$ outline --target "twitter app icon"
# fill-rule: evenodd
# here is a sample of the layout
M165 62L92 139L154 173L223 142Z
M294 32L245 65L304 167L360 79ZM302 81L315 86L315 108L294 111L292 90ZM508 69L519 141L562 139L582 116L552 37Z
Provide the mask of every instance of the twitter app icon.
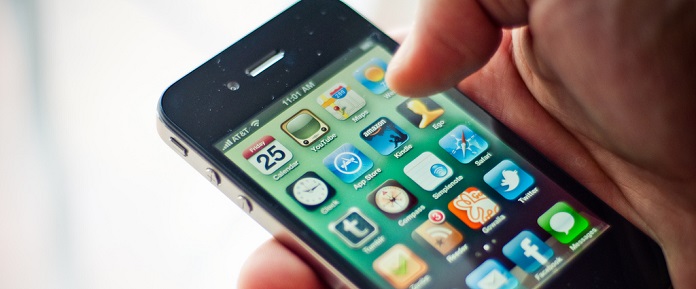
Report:
M534 184L534 179L533 177L510 160L504 160L484 175L484 181L505 198L509 200L513 200L517 198Z

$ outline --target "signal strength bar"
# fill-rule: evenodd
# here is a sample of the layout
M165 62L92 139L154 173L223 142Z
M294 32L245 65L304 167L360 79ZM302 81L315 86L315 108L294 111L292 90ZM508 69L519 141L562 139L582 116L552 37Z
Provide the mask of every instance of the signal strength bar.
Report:
M227 139L223 146L223 149L221 150L225 151L226 150L233 145L233 142L229 139Z

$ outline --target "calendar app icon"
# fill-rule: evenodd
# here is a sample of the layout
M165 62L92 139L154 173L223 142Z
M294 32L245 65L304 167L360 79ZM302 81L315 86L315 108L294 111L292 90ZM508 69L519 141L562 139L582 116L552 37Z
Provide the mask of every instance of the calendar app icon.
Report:
M242 156L249 161L255 168L265 175L270 175L291 160L293 156L292 152L271 136L264 136L245 149Z

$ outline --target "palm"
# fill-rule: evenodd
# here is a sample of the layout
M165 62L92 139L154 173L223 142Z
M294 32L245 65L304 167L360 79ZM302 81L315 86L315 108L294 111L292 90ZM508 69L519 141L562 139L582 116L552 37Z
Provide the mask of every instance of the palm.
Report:
M512 51L525 43L515 36L515 45L511 45L511 32L505 32L499 49L487 65L458 84L459 89L515 131L632 222L661 243L671 264L673 277L676 270L692 270L675 264L688 264L688 260L681 260L689 248L682 243L684 234L696 231L694 196L693 192L677 188L687 184L669 180L682 179L693 182L695 170L680 171L669 168L680 165L664 161L662 153L673 153L661 145L674 146L674 139L657 139L649 135L667 123L652 123L642 131L635 132L635 123L613 121L598 121L592 118L607 117L626 110L625 106L642 105L644 110L630 111L619 117L634 118L657 103L636 103L631 99L614 99L613 103L607 103L601 99L577 97L565 88L562 92L548 81L540 79L525 68L525 63L516 60L520 55ZM627 130L638 138L646 138L638 143L627 136L617 138L616 135ZM662 168L652 171L642 169L642 166ZM680 143L686 147L691 147L683 139ZM673 172L692 174L675 176ZM515 31L520 37L524 31ZM665 222L675 224L665 227Z

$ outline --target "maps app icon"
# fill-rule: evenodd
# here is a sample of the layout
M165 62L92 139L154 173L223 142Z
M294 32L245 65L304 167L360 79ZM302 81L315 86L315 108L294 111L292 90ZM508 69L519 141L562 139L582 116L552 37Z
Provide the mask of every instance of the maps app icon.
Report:
M364 107L366 103L364 99L349 87L342 83L338 83L316 99L318 104L319 104L334 117L339 120L344 120L348 118L359 110Z

